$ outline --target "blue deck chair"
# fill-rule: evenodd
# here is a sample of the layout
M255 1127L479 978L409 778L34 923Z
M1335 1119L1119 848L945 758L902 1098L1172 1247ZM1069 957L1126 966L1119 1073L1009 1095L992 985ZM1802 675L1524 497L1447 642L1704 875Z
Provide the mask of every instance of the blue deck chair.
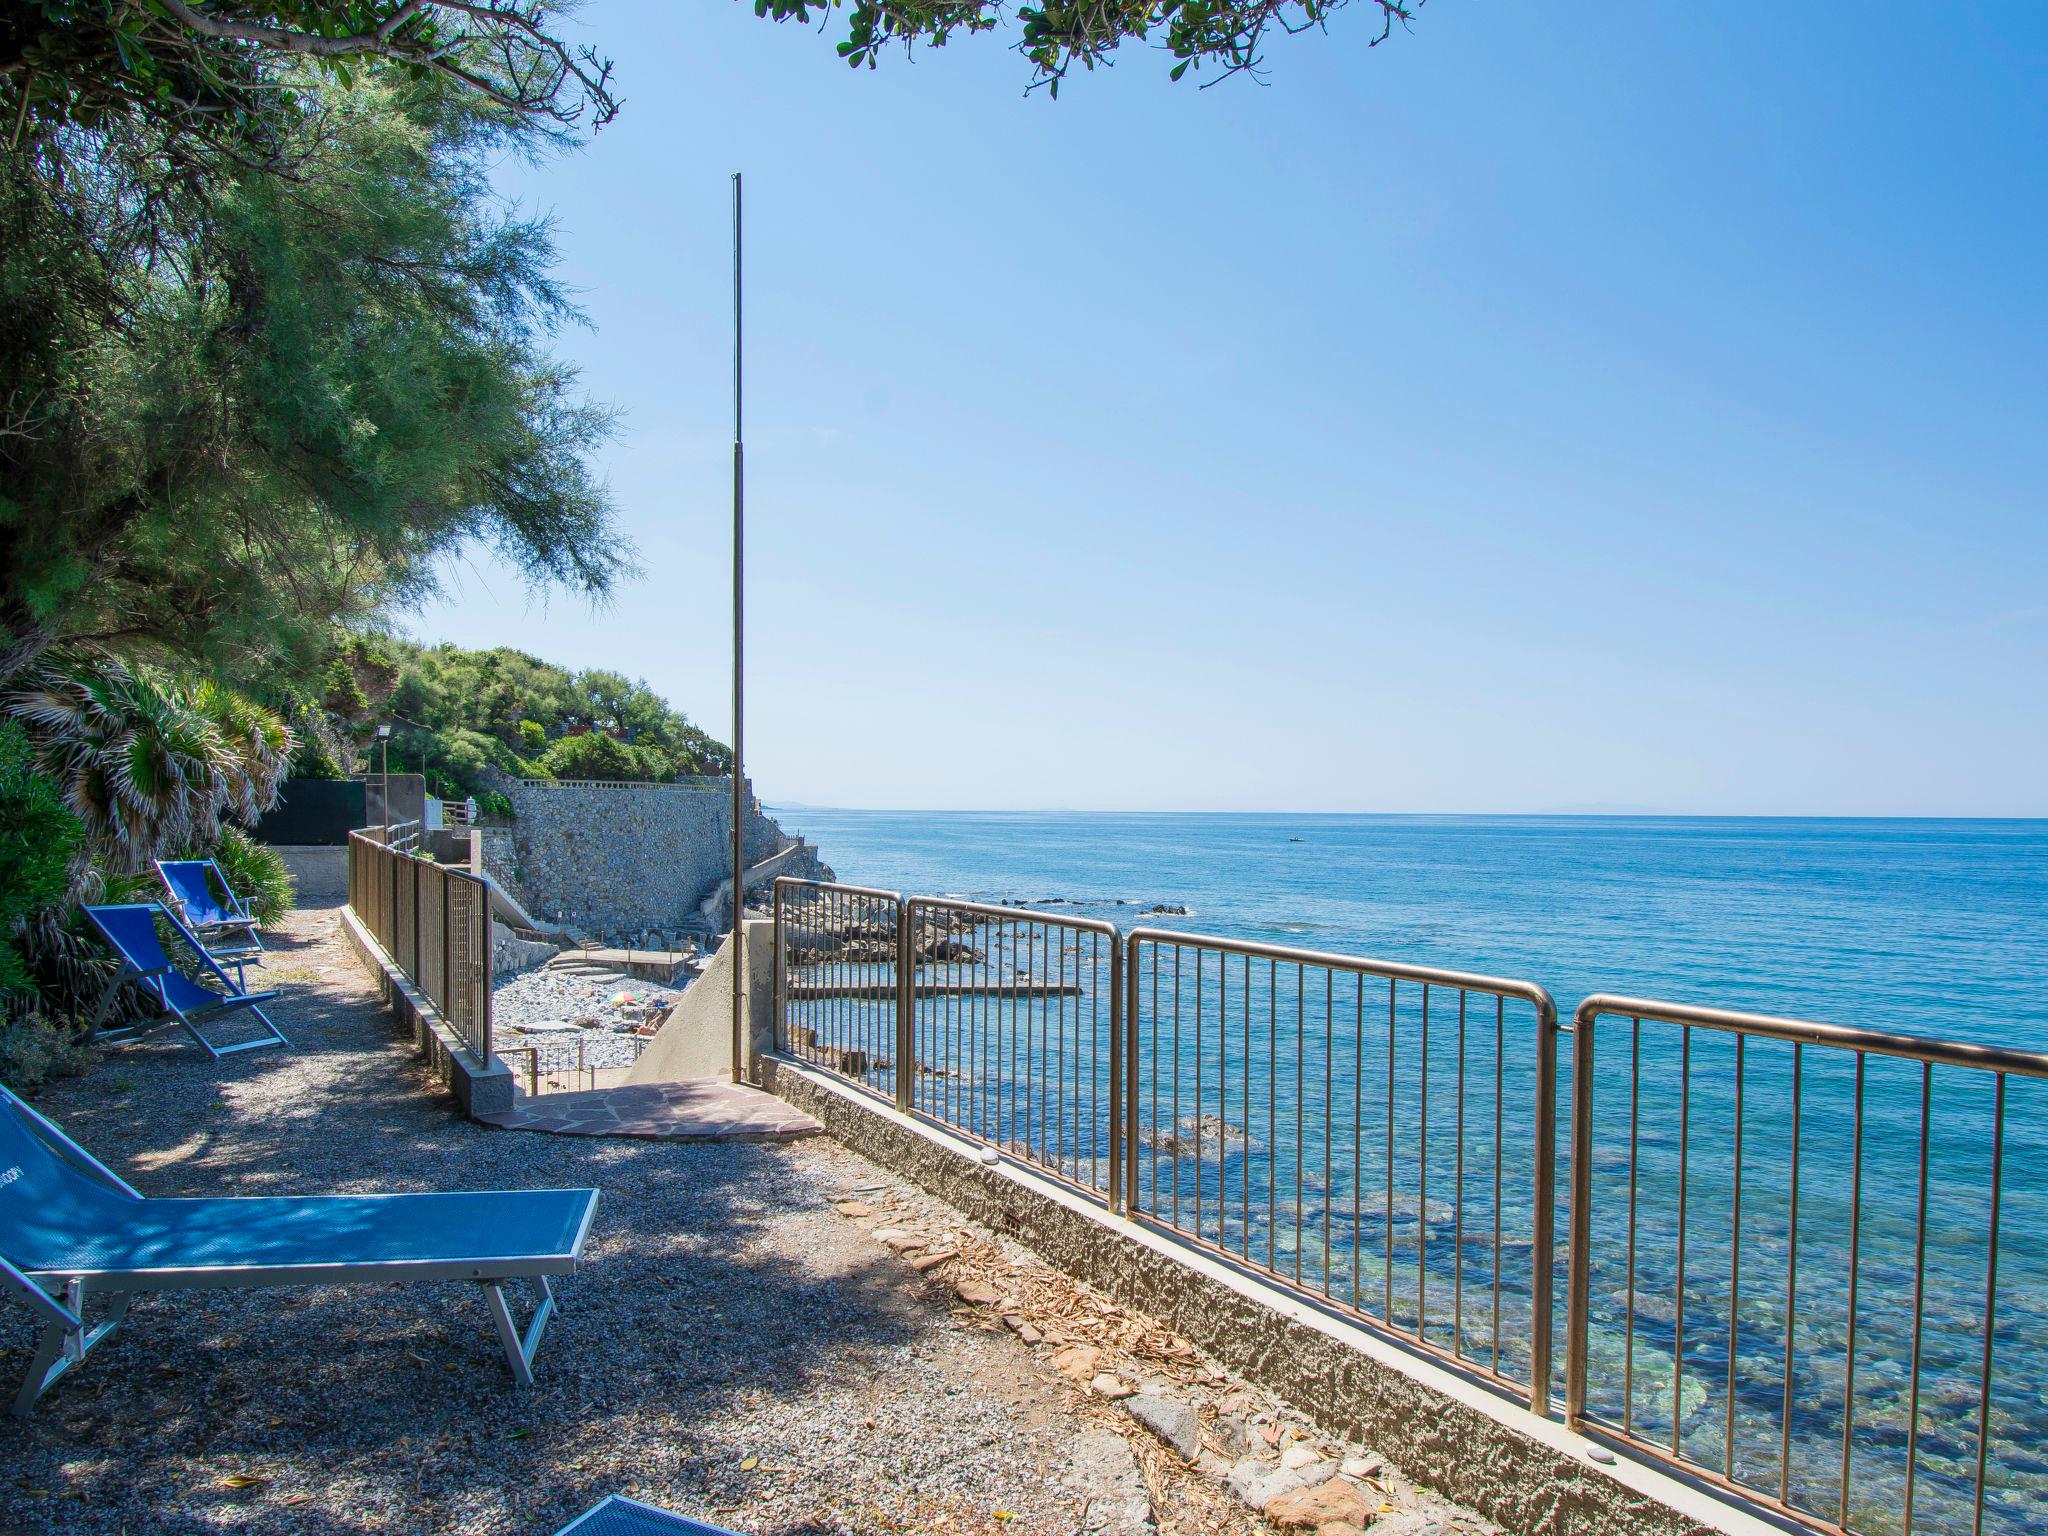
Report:
M558 1532L555 1536L733 1536L726 1528L712 1526L618 1495L612 1495Z
M509 1367L519 1385L532 1385L532 1363L555 1304L548 1277L575 1271L599 1195L595 1189L331 1196L152 1199L141 1195L14 1094L0 1085L0 1300L23 1304L43 1325L39 1346L12 1409L25 1416L43 1393L121 1324L134 1295L145 1292L406 1281L468 1280L482 1286ZM539 1300L523 1335L513 1318L504 1285L522 1277L537 1286ZM96 1325L87 1323L88 1302L101 1294L109 1298L107 1316Z
M256 920L213 859L154 861L169 897L168 906L199 939L217 962L235 966L239 987L246 991L245 964L259 960L265 951L257 931Z
M171 913L155 903L88 906L83 911L121 957L123 967L105 991L94 1026L104 1019L121 984L134 979L164 1009L164 1019L140 1026L99 1031L95 1039L106 1045L124 1044L171 1027L181 1027L215 1059L239 1051L289 1043L284 1035L262 1010L261 1004L278 996L276 990L248 993L233 982L200 940ZM164 917L190 952L197 968L218 978L224 990L218 992L186 976L175 967L160 941L156 918ZM202 1031L201 1024L245 1010L260 1021L265 1033L257 1038L218 1046Z

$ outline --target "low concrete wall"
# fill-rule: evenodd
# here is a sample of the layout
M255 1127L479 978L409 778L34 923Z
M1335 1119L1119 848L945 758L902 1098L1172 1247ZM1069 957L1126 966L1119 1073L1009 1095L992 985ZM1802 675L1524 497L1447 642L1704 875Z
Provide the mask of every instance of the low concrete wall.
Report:
M347 848L315 845L270 845L280 856L293 879L297 905L309 907L341 905L347 898Z
M361 960L377 980L382 999L412 1032L416 1052L427 1058L437 1076L453 1092L467 1114L480 1115L500 1113L512 1108L515 1096L513 1074L496 1056L480 1063L443 1020L433 1002L412 985L350 908L343 906L340 912L344 933Z
M1784 1527L1729 1505L1655 1468L1624 1459L1608 1466L1590 1462L1594 1443L1387 1339L1307 1304L1008 1161L985 1166L976 1145L892 1108L802 1063L772 1056L762 1062L768 1087L821 1122L832 1137L924 1187L975 1220L1024 1242L1053 1265L1158 1318L1248 1380L1281 1396L1334 1435L1360 1441L1393 1460L1410 1479L1439 1490L1521 1536L1776 1536Z
M625 1080L630 1083L676 1082L731 1074L731 1008L733 968L729 935L703 972L687 989ZM761 1061L772 1048L772 1008L774 941L772 919L748 919L744 939L749 975L742 999L748 1022L743 1061L743 1076L752 1081L758 1080Z

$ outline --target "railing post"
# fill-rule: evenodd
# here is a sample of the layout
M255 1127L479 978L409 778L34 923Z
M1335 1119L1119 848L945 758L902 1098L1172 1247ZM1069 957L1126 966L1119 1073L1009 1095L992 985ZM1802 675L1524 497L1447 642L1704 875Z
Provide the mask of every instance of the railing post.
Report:
M1123 1156L1123 1209L1127 1215L1135 1212L1138 1205L1139 1174L1138 1165L1138 1039L1139 993L1138 942L1134 934L1125 941L1123 964L1124 995L1122 1017L1123 1031L1119 1046L1125 1055L1125 1121L1122 1142Z
M1109 1098L1108 1109L1108 1170L1105 1200L1112 1213L1124 1210L1123 1148L1124 1144L1124 1041L1125 1025L1122 936L1113 932L1110 946Z
M914 983L915 959L911 946L911 931L915 901L897 901L895 1066L895 1101L898 1109L907 1112L914 1108L916 1065L914 1051Z
M1582 1006L1574 1016L1571 1099L1567 1325L1565 1373L1565 1415L1567 1424L1577 1430L1584 1416L1586 1399L1590 1302L1589 1293L1590 1213L1593 1122L1594 1016Z
M1537 1085L1534 1128L1532 1321L1530 1407L1537 1415L1548 1417L1551 1403L1555 1248L1556 1120L1558 1029L1555 1005L1546 997L1537 1007Z
M445 1008L455 994L454 979L451 973L452 940L451 931L452 905L451 889L453 880L445 875L441 882L441 973L443 997L440 1004Z
M411 938L408 952L413 981L417 984L420 967L420 893L422 876L420 859L414 858L409 861L412 867Z
M782 877L778 877L772 887L772 936L775 949L773 967L773 990L771 998L771 1047L779 1052L785 1049L786 985L787 981L785 928L786 912L786 895Z
M473 889L473 926L478 936L481 984L476 1021L479 1043L478 1050L481 1061L487 1066L493 1055L493 1000L494 962L491 921L487 889L479 883Z

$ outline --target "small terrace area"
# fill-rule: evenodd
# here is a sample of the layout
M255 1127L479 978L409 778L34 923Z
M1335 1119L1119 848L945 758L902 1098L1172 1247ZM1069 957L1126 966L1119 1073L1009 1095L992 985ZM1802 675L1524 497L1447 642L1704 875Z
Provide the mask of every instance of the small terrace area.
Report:
M658 1141L498 1130L467 1119L416 1059L340 934L335 908L302 909L276 937L265 979L284 993L273 1013L294 1047L213 1061L169 1038L134 1048L37 1103L148 1196L595 1187L603 1192L581 1272L558 1283L561 1311L540 1352L533 1391L512 1387L472 1284L214 1292L144 1298L119 1332L24 1419L0 1419L0 1531L141 1536L402 1533L546 1536L613 1491L760 1536L840 1532L1251 1532L1265 1528L1221 1474L1234 1462L1332 1472L1318 1515L1356 1511L1382 1533L1485 1533L1487 1524L1412 1487L1371 1448L1334 1442L1149 1318L1117 1305L821 1134L795 1140ZM19 1374L35 1341L25 1315L0 1312L0 1373Z

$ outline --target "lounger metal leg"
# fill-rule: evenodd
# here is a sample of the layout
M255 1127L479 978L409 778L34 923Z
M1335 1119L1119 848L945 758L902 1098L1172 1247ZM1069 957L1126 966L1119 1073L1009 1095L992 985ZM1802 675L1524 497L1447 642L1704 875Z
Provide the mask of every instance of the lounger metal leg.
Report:
M132 1298L126 1293L115 1294L107 1318L94 1327L71 1327L51 1322L44 1329L27 1374L12 1404L14 1416L26 1417L43 1394L122 1324ZM73 1280L67 1288L67 1301L75 1316L83 1317L83 1293L79 1282Z
M501 1280L482 1283L507 1363L519 1386L533 1386L532 1364L545 1329L555 1309L555 1300L550 1283L544 1275L537 1278L542 1299L523 1337L512 1316Z
M202 1047L216 1060L227 1055L250 1050L289 1044L287 1038L261 1008L252 1006L248 1011L260 1020L266 1032L263 1037L226 1046L216 1046L208 1041L196 1025L188 1025L189 1030Z

